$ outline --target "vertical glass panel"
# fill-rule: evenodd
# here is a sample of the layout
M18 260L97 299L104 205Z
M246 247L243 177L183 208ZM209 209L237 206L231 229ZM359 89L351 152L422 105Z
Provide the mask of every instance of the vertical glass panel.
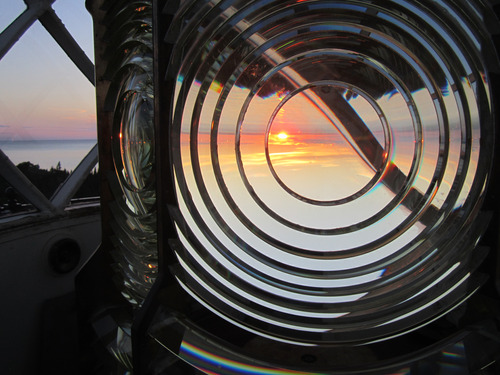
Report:
M37 21L11 49L0 62L0 79L2 83L0 90L0 147L15 165L21 165L23 173L49 198L60 184L88 153L96 141L96 121L94 88L47 32Z
M93 35L92 19L90 14L85 7L85 1L59 0L53 4L53 8L58 16L63 22L70 33L84 51L89 58L94 62Z
M13 141L4 139L0 141L0 148L9 158L15 165L28 161L34 163L47 170L51 168L64 169L70 171L74 170L78 165L82 159L96 143L96 139L78 139L36 140L17 140Z
M93 87L41 25L37 21L12 48L0 62L0 79L2 83L0 90L0 139L14 141L41 140L96 139L95 99Z
M2 31L14 21L26 8L26 7L22 0L10 0L8 6L3 6L0 15L0 30Z
M156 194L153 169L154 161L153 99L152 17L151 6L148 1L130 1L121 8L117 7L116 12L110 12L107 17L112 20L107 38L111 41L105 55L113 56L107 68L112 81L105 101L115 103L112 127L112 156L115 169L115 178L109 179L115 202L112 208L113 218L112 226L119 240L112 254L125 283L120 286L123 296L134 306L141 306L156 278L157 272L156 214L155 210Z

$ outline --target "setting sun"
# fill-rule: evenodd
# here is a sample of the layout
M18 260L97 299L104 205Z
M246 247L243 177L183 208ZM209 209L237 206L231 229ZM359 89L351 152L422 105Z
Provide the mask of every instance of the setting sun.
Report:
M282 140L286 140L288 138L288 134L284 132L282 132L277 135L278 139Z

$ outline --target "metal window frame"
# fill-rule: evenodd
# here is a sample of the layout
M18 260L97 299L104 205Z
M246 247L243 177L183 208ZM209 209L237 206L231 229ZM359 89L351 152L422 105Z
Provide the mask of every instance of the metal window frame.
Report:
M62 49L74 64L89 81L95 87L95 74L94 65L67 29L52 7L55 0L24 0L26 8L0 35L0 61L29 28L38 20ZM37 209L42 213L49 213L53 215L61 215L74 195L98 162L98 151L96 143L73 172L54 194L50 199L46 198L10 160L0 149L0 175L6 179L8 183Z

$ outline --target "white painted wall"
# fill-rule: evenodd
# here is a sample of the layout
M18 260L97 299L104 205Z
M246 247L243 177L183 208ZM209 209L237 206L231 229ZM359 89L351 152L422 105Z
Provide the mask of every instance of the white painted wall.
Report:
M74 279L77 273L98 247L101 237L100 213L97 207L68 211L65 216L57 218L46 218L28 217L20 220L16 223L0 223L0 364L2 374L25 375L38 373L42 341L41 333L42 320L41 315L43 302L70 293L74 290ZM47 257L48 250L55 241L63 238L72 238L79 244L82 252L79 266L73 271L64 275L58 275L51 270Z

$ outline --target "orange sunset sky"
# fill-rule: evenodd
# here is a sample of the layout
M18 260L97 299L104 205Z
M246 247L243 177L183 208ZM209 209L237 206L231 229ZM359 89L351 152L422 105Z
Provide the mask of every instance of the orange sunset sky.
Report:
M0 140L72 139L96 139L95 95L94 87L74 65L38 21L32 26L0 61L0 135ZM83 49L89 58L93 61L92 20L82 1L56 1L53 5L54 10ZM0 28L6 27L24 8L23 1L15 1L7 11L0 15Z

